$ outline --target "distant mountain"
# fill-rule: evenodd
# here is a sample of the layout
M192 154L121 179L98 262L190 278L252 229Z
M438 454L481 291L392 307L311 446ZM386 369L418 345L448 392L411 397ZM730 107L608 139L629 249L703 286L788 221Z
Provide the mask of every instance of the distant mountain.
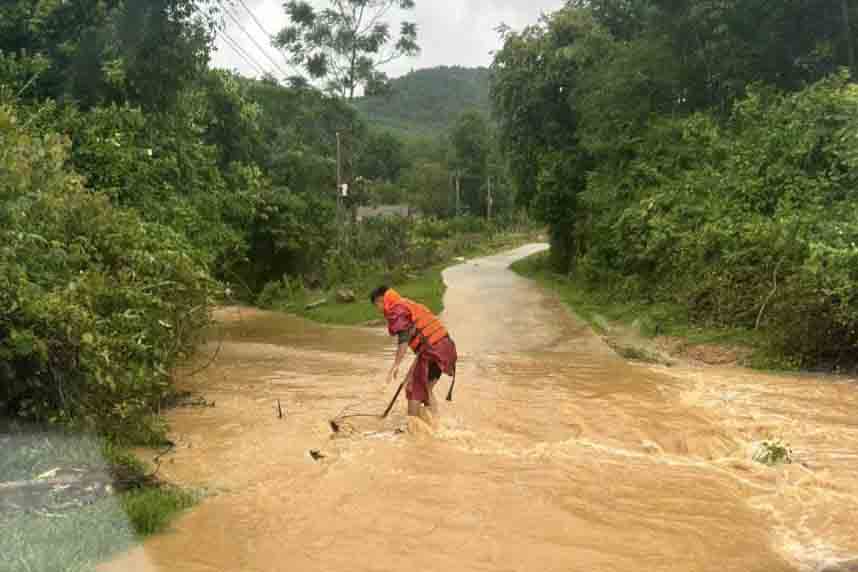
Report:
M393 93L387 96L361 98L354 102L360 113L371 125L406 134L432 134L447 130L461 113L475 110L488 115L490 111L489 92L489 70L485 68L470 68L441 66L414 71L392 81Z

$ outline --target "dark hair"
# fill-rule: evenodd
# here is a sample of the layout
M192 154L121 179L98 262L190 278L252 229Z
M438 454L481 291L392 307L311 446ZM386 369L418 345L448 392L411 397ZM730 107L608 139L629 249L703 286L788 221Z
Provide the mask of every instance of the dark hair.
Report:
M389 289L387 286L382 285L373 290L370 296L370 301L374 304L378 298L383 297Z

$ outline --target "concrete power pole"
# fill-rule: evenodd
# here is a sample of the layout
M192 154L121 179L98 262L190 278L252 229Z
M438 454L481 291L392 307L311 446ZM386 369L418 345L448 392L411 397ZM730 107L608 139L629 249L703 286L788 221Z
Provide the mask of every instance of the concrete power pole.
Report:
M337 198L336 217L336 221L339 228L341 225L342 195L342 155L341 134L338 130L336 133L337 151L337 158L336 162L337 172L337 185L336 194Z
M459 217L460 215L460 173L457 169L455 181L456 197L456 216Z
M490 175L488 178L487 209L487 219L491 221L492 215L493 200L492 185L492 178Z

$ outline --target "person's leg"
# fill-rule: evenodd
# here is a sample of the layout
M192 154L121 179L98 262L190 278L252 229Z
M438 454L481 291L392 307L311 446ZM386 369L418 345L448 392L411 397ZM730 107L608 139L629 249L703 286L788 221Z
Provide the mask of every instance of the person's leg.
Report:
M420 414L421 406L428 401L428 392L427 381L429 365L428 361L421 356L419 356L406 383L406 397L408 401L408 409L407 411L409 416L417 416Z
M421 401L412 400L408 400L407 415L413 417L419 417L422 405Z
M434 393L435 386L441 378L442 372L437 363L431 362L428 369L427 398L427 405L432 415L433 420L436 422L440 420L440 414L438 401Z

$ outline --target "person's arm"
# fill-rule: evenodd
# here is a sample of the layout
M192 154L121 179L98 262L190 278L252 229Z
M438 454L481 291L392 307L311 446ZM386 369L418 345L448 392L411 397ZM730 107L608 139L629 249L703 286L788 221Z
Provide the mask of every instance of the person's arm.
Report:
M385 317L388 323L388 330L391 336L397 337L398 344L393 363L386 380L389 383L397 378L402 363L409 348L413 326L411 320L410 312L403 306L395 306L389 311L385 311Z
M398 338L398 345L394 360L394 362L388 375L388 383L391 381L395 381L398 376L398 373L402 363L409 348L409 340L408 331L399 333Z

